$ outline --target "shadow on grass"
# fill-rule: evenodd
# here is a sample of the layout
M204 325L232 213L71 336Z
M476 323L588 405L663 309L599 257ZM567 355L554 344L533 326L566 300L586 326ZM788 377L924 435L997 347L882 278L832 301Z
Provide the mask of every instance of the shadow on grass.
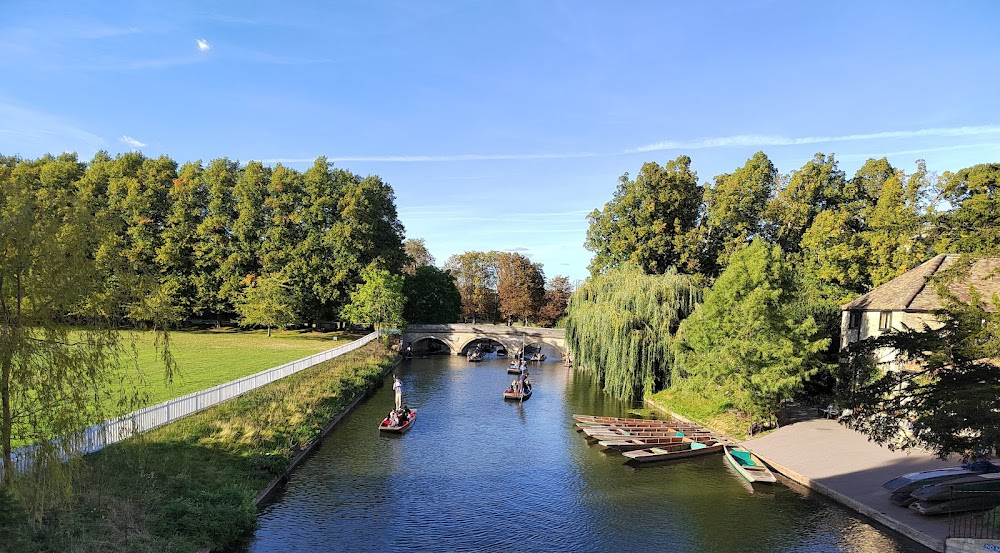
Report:
M255 454L242 456L214 448L174 442L136 443L121 444L85 458L75 478L72 500L65 505L47 512L39 524L31 524L24 508L8 494L0 495L0 535L4 536L0 550L33 552L64 551L192 552L204 548L218 550L238 548L250 536L256 521L255 497L258 491L286 468L288 462L283 456Z

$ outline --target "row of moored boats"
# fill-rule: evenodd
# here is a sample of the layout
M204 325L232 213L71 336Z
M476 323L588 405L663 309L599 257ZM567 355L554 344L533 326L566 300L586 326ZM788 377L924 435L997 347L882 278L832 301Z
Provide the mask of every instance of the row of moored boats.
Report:
M890 493L890 501L897 505L907 507L923 515L948 514L991 509L1000 505L1000 466L984 460L959 466L905 474L886 482L882 487Z
M701 426L683 421L607 417L573 414L579 431L591 441L606 449L620 452L630 464L660 463L721 452L728 463L748 482L776 482L775 476L760 459L741 446L727 442Z

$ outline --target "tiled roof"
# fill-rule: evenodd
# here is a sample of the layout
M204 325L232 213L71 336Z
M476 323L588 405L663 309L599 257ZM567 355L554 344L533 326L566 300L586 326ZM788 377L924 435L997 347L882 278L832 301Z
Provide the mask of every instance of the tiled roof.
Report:
M928 284L928 280L954 265L961 257L956 254L940 254L866 294L843 306L842 310L915 311L931 311L942 307L941 298L937 295L935 284ZM994 293L1000 295L1000 258L990 257L972 260L968 272L948 283L948 289L964 302L971 299L969 291L970 286L976 289L983 298L987 310L994 311L990 299Z

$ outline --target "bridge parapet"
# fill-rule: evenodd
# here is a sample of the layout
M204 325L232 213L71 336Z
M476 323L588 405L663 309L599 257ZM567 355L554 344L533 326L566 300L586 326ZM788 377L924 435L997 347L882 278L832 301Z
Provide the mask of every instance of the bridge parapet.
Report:
M459 355L472 342L478 339L489 339L500 343L509 351L520 351L519 345L546 344L556 348L564 356L566 355L565 338L565 330L535 327L521 327L491 324L415 324L407 327L403 332L402 339L404 343L432 338L446 344L454 354Z

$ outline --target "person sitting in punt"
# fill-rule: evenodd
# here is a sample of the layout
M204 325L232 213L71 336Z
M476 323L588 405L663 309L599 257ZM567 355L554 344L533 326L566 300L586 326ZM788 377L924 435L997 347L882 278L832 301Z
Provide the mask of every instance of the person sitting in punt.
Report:
M389 426L399 426L400 420L396 410L391 410L387 418L389 422Z
M409 406L404 405L402 411L401 410L400 420L403 422L409 421L411 414L411 410L407 407Z

